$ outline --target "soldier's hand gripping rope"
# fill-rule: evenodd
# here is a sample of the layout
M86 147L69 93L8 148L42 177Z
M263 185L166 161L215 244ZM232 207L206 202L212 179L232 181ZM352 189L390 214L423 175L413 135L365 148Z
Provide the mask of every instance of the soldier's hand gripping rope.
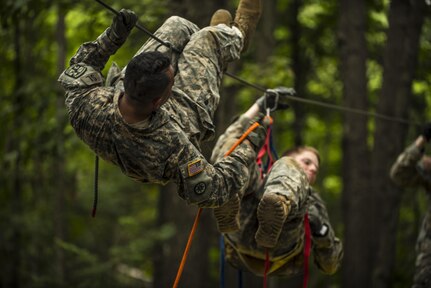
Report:
M260 112L265 113L269 111L272 112L278 110L284 110L290 108L289 101L289 96L294 96L297 94L293 88L289 88L281 86L272 89L268 89L264 92L266 93L256 100L256 104L259 106Z
M138 18L136 14L132 11L127 9L121 9L118 14L114 17L111 25L108 29L107 34L111 41L118 45L122 45L128 37L131 31L137 22Z

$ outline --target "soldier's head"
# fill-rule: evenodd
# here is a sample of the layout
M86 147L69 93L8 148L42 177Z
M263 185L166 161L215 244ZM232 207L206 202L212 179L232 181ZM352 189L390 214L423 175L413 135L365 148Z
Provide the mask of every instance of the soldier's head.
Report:
M126 96L132 101L138 105L146 105L153 104L154 109L159 108L170 96L172 92L172 88L174 81L174 72L169 58L161 53L154 51L152 52L144 52L132 58L132 59L128 64L125 72L124 85Z
M301 167L304 171L311 185L315 183L316 179L319 169L320 161L320 157L319 152L315 148L308 146L300 146L289 149L283 153L283 156L288 156L294 159Z

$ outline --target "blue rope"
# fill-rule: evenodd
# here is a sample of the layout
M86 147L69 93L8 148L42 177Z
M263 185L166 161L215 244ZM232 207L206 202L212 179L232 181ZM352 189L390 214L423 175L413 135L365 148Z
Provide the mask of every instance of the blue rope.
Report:
M271 127L271 131L270 135L269 144L270 150L273 155L275 160L279 160L277 159L279 158L275 148L273 139L272 126Z
M242 270L238 269L238 286L239 288L243 288L243 275Z

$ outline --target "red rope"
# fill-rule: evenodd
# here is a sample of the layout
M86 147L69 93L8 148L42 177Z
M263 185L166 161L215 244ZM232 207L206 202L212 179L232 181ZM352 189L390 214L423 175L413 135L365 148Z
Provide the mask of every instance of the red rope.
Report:
M263 287L266 288L267 288L267 284L268 272L270 267L269 254L268 249L265 249L265 263L264 272Z
M308 284L309 272L309 259L311 252L311 231L309 223L308 213L305 213L304 220L305 239L304 248L304 271L303 288L306 288Z

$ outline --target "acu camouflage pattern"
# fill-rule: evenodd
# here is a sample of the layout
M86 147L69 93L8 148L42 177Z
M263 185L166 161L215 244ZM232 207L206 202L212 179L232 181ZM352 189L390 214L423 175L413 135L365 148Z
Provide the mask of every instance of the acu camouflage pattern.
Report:
M424 187L429 198L431 194L431 173L423 170L421 160L423 156L423 153L414 143L404 150L398 157L395 163L392 165L390 173L391 179L398 185L402 187ZM431 287L431 207L429 204L421 226L416 245L416 263L413 288L420 288Z
M310 188L305 174L298 164L290 157L283 157L275 162L264 183L260 178L260 173L255 161L249 169L251 177L249 185L242 195L240 213L240 231L224 234L226 250L226 259L234 266L240 269L246 269L257 275L264 275L266 250L256 244L255 236L258 227L257 208L263 193L276 193L284 195L291 201L292 206L281 233L277 246L269 251L271 264L270 275L292 276L303 272L304 262L303 252L304 242L304 216L308 210L309 218L317 219L328 227L327 235L320 237L312 236L312 245L315 264L326 274L333 274L339 267L343 254L342 242L334 234L325 205L319 194ZM246 116L241 116L237 121L233 123L219 139L213 151L212 160L215 161L220 158L228 147L241 135L249 121Z
M207 162L200 151L200 143L211 138L214 133L213 116L219 102L219 87L225 66L229 62L239 58L243 39L238 30L225 26L209 27L199 30L197 26L186 20L179 17L170 17L155 34L173 45L183 53L179 54L151 39L144 44L140 51L158 50L171 56L176 73L173 94L169 100L147 120L130 125L123 120L118 107L118 101L124 92L123 78L125 70L121 71L116 67L110 69L109 82L104 85L101 71L110 57L119 47L108 38L106 31L95 41L83 44L70 62L70 66L58 79L66 91L66 103L71 123L77 134L92 150L102 158L120 167L124 174L139 181L164 184L172 180L179 185L179 195L190 203L205 207L216 207L221 205L232 196L231 192L243 189L248 179L248 167L257 155L251 146L242 144L230 156L211 165Z

